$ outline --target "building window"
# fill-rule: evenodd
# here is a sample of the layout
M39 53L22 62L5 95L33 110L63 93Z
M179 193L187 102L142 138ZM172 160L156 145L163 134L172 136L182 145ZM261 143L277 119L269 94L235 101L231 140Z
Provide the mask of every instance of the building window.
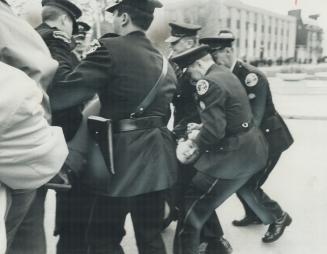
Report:
M246 38L245 43L245 48L248 48L248 40Z
M275 27L275 35L279 34L278 33L278 27Z
M280 44L280 50L283 50L283 44Z
M240 40L238 38L236 41L236 46L239 47L240 45Z
M230 28L231 28L231 18L228 18L227 21L227 27Z
M237 20L237 29L240 29L240 20Z
M256 48L256 40L254 40L253 43L253 48Z
M265 31L265 26L263 24L261 27L261 32L264 33Z
M271 26L269 26L268 29L268 33L271 34Z
M254 26L254 30L256 33L257 29L257 24L255 22Z
M268 50L270 50L271 46L271 42L269 40L268 45Z
M274 49L277 50L277 43L275 41L274 45Z
M246 22L246 29L248 32L249 28L249 22Z

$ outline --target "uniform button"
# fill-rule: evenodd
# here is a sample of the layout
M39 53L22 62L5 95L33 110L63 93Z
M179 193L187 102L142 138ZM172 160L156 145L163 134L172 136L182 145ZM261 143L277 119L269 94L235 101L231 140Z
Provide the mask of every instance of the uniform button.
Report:
M140 108L140 111L143 111L144 109L145 108Z
M267 134L268 133L270 132L270 129L267 129L265 130Z
M207 153L209 153L209 150L204 151Z
M225 149L222 147L220 147L219 150L222 151Z
M179 94L178 93L177 98L180 98L182 96Z

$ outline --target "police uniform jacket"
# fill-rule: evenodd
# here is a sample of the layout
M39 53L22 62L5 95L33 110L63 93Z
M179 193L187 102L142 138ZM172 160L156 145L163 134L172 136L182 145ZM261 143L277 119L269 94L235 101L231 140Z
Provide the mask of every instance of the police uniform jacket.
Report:
M124 36L114 38L105 36L100 40L100 47L88 55L77 68L55 92L56 96L52 102L53 107L60 110L88 100L97 92L101 103L100 116L111 119L114 121L129 118L131 114L150 91L158 79L162 70L162 56L153 46L143 32L136 31ZM114 159L116 174L98 177L88 176L92 190L105 195L122 197L139 195L145 193L167 189L176 181L177 167L174 141L171 134L166 127L115 133L113 138L114 154ZM170 103L175 92L177 80L173 70L170 65L163 84L162 84L155 99L142 116L161 116L167 124L170 116ZM92 165L87 171L91 174Z
M74 44L68 36L63 32L54 27L51 27L45 23L43 23L36 28L48 47L53 58L58 61L59 65L57 71L51 84L48 88L48 92L51 100L51 89L65 79L68 74L70 74L79 63L79 62L75 55L72 51ZM81 107L77 106L61 111L56 111L52 110L52 124L62 127L67 141L70 141L75 134L80 124L82 116L81 113Z
M233 69L233 73L239 78L249 97L251 107L254 117L255 124L261 128L269 144L269 150L271 154L277 154L282 152L288 148L293 143L293 139L291 134L285 123L274 107L272 96L268 81L264 74L254 66L244 63L241 61L237 61Z
M229 70L222 66L218 66L214 64L208 71L203 80L199 81L196 86L200 115L203 127L195 141L202 152L198 160L195 164L195 168L200 171L213 177L227 179L231 179L247 177L260 170L265 166L267 159L267 145L261 132L254 126L251 128L252 115L248 99L245 91L236 77Z

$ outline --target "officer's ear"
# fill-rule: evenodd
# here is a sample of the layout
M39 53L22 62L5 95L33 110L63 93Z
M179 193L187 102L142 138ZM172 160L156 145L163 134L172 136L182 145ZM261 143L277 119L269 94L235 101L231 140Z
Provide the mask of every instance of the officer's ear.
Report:
M121 24L122 26L126 26L130 21L130 15L129 17L128 13L124 12L123 14L122 12L121 19Z

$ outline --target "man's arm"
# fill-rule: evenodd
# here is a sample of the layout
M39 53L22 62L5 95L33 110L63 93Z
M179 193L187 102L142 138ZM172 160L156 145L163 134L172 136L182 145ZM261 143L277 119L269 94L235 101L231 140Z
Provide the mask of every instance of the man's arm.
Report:
M110 74L112 67L112 63L109 51L103 45L85 58L76 68L72 73L68 75L64 81L60 82L48 93L51 98L51 108L55 111L62 110L85 103L91 99L99 89L107 85L110 78Z
M269 89L269 87L268 80L262 77L260 77L260 81L258 83L253 89L249 95L250 102L252 111L254 117L254 121L255 125L259 127L260 126L266 109L267 93L267 89ZM251 94L253 94L254 98L251 98Z
M202 110L200 113L201 121L203 125L198 135L194 141L200 149L203 149L204 147L216 144L225 136L226 121L225 112L225 105L226 95L224 91L216 84L210 83L206 81L209 86L205 94L199 94L199 99L201 106Z

